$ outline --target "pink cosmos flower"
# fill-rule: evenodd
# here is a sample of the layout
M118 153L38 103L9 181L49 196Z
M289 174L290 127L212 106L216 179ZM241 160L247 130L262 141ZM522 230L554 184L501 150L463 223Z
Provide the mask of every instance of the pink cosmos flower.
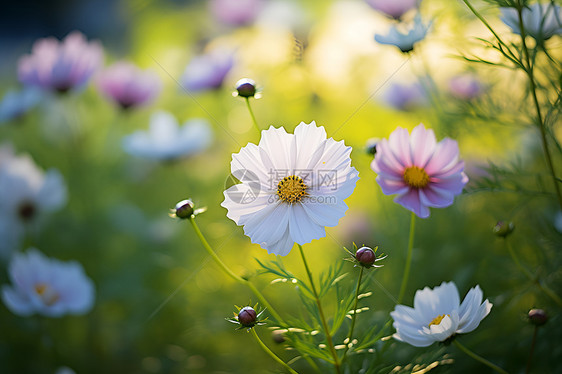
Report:
M241 26L250 24L255 20L263 5L263 0L211 0L209 3L210 10L216 20L227 25L236 26Z
M2 298L6 306L14 313L20 316L28 316L36 313L50 317L60 317L66 314L78 315L87 313L94 305L95 291L93 283L84 272L82 265L75 261L63 262L56 259L48 258L36 249L31 249L24 253L17 253L11 260L8 271L12 284L2 286Z
M463 100L470 100L475 98L481 95L484 91L484 86L480 80L475 76L471 74L462 74L454 77L449 80L449 90L452 95L457 98Z
M427 218L430 213L428 207L435 207L442 208L452 205L455 196L461 193L464 185L468 182L468 178L463 171L465 162L459 160L459 151L457 142L447 137L437 144L433 130L425 128L422 123L414 128L410 136L407 129L399 127L386 139L377 144L377 154L370 167L378 174L376 180L385 195L398 194L394 201L423 218Z
M24 56L20 59L18 66L18 75L21 82L27 85L60 92L65 92L84 85L101 65L103 61L103 49L98 42L88 43L84 35L76 31L71 33L61 42L51 37L36 41L32 48L32 54Z
M192 92L199 92L207 90L217 89L221 87L226 76L233 66L234 62L234 57L231 51L219 50L213 50L204 54L193 57L185 69L180 81L185 89Z
M389 17L396 19L402 18L400 17L410 10L418 7L420 0L365 0L372 8L378 11L383 13Z
M97 84L100 91L106 96L117 103L124 109L144 105L149 103L161 92L162 84L157 74L150 70L142 70L133 64L128 62L118 62L101 72L97 80Z

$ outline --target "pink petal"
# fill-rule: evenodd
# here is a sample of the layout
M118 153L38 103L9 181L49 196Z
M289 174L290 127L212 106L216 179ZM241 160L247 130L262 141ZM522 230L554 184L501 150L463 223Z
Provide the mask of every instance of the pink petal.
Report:
M413 164L420 167L424 168L431 157L435 151L436 145L436 140L435 135L432 129L427 129L427 131L422 123L413 129L410 137L410 141L413 157Z
M389 148L394 156L396 160L400 162L402 166L407 167L412 166L412 156L409 141L409 135L408 130L398 127L395 131L391 133L388 140Z
M419 218L425 218L429 217L429 209L421 203L419 195L419 191L416 189L410 189L407 193L399 196L393 200L398 203L407 209L415 213Z
M425 170L428 174L428 175L432 176L441 172L448 169L457 162L459 153L458 145L456 141L448 138L445 138L438 144L434 153L432 157L426 165Z

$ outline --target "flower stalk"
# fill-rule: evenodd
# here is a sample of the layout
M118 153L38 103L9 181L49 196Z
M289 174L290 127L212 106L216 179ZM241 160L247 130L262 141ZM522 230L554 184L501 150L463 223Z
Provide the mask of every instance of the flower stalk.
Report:
M259 346L272 358L277 362L287 369L291 374L298 374L298 373L282 360L265 345L262 341L257 334L254 327L253 329L252 327L251 331Z
M416 215L412 211L411 216L410 229L409 236L406 262L400 290L397 302L397 305L401 303L404 296L409 277L410 272L413 247L415 232L415 221Z
M523 7L520 0L516 1L516 9L518 14L521 40L522 41L523 55L526 62L521 64L528 78L530 90L535 108L537 124L540 130L542 145L546 160L554 185L557 198L561 209L562 209L562 196L558 180L556 176L551 155L549 150L545 126L541 110L536 91L536 86L533 66L531 63L529 51L526 42L526 32L524 26L522 13Z
M259 127L256 119L252 109L250 103L249 97L245 97L246 104L251 117L254 128L258 131L258 135L259 134L261 133L261 129Z
M558 306L562 307L562 299L553 291L546 285L542 284L537 277L532 274L529 270L522 265L509 242L505 237L505 245L510 255L517 266L525 276L543 292L553 300Z
M453 342L459 349L472 358L487 366L495 371L499 373L506 374L508 374L508 372L496 365L482 357L473 352L460 343L459 343L457 339L456 338Z
M284 325L283 319L280 316L271 305L265 298L261 293L250 281L243 278L236 274L219 258L206 239L200 230L196 222L194 217L192 216L189 220L193 227L196 234L200 240L203 246L210 256L225 273L238 282L247 286L256 296L262 305L266 307L269 311L272 316L279 324Z
M340 374L340 364L338 356L334 346L331 334L325 318L322 306L309 268L305 257L303 249L301 245L297 243L300 252L310 283L312 291L313 291L321 320L323 329L325 333L329 349L332 356L334 360L334 365L336 373Z
M360 266L360 270L356 288L355 299L354 303L353 310L351 325L349 333L345 350L344 357L343 359L345 360L346 355L352 343L353 338L353 334L356 321L357 309L358 302L361 283L364 270L364 266Z
M537 334L539 325L535 325L534 327L534 331L528 359L525 372L526 374L530 373L530 372L534 350L536 343Z

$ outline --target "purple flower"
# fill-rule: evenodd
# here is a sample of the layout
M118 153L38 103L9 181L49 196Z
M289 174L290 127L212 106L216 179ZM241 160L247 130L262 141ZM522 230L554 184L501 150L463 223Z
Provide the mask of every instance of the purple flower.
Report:
M61 42L53 38L47 38L36 41L32 48L32 54L24 56L19 60L18 71L19 80L25 84L59 92L66 92L84 85L103 62L103 49L98 42L88 43L84 35L74 30Z
M157 74L150 70L143 71L133 64L128 62L118 62L101 72L97 80L98 88L102 93L125 109L132 107L141 106L150 103L161 92L162 84Z
M2 299L9 310L20 316L29 316L36 313L50 317L60 317L66 314L78 315L87 313L93 306L95 295L94 285L84 272L82 265L75 261L63 262L56 259L48 258L36 249L30 249L25 253L16 253L10 262L8 272L12 284L2 286Z
M209 3L211 13L212 13L216 20L227 25L234 26L241 26L250 24L255 20L263 5L263 0L211 0Z
M400 19L404 14L410 10L418 7L421 0L365 0L367 4L376 10L383 13L389 17L396 19Z
M399 110L409 110L427 104L427 99L426 94L421 84L418 83L408 84L393 83L386 91L383 100L392 107Z
M427 129L421 124L414 128L410 136L406 129L399 127L390 135L388 140L384 138L377 146L377 154L371 165L372 169L378 174L376 179L385 195L398 194L394 201L423 218L427 218L430 213L428 207L446 207L452 204L455 196L461 193L464 185L468 182L468 178L463 171L465 162L458 160L459 152L457 142L447 137L437 144L433 130Z
M186 67L181 79L182 86L189 91L195 92L220 88L226 76L233 65L233 55L230 51L214 50L205 54L194 57Z
M463 74L454 77L449 80L449 90L452 95L457 98L463 100L470 100L475 98L481 95L484 90L484 87L481 81L477 79L474 75L470 74Z

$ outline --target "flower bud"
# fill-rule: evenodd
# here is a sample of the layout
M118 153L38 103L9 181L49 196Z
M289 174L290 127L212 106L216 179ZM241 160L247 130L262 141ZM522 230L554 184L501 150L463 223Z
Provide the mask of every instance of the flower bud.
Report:
M247 327L253 327L256 323L257 318L257 314L255 310L251 307L249 306L245 306L247 307L242 308L238 314L238 321L242 326Z
M272 333L272 338L275 343L280 344L286 341L285 340L284 332L281 330L274 330Z
M355 255L355 256L357 260L361 265L366 267L370 267L374 264L376 260L376 256L374 251L371 248L367 247L363 247L359 249L358 249Z
M548 320L548 317L545 311L541 309L531 309L528 314L529 321L533 324L537 326L541 326L545 324Z
M188 199L180 201L176 205L174 211L176 217L183 219L190 218L194 213L194 205L192 201Z
M501 237L506 237L513 232L514 228L514 226L513 222L498 221L496 225L494 226L493 231L494 234Z
M236 84L236 89L239 96L245 98L254 97L256 93L256 85L255 81L252 80L247 78L244 78L239 80Z
M375 156L376 154L376 146L380 139L376 138L370 138L372 139L368 139L366 145L366 152L371 155Z

